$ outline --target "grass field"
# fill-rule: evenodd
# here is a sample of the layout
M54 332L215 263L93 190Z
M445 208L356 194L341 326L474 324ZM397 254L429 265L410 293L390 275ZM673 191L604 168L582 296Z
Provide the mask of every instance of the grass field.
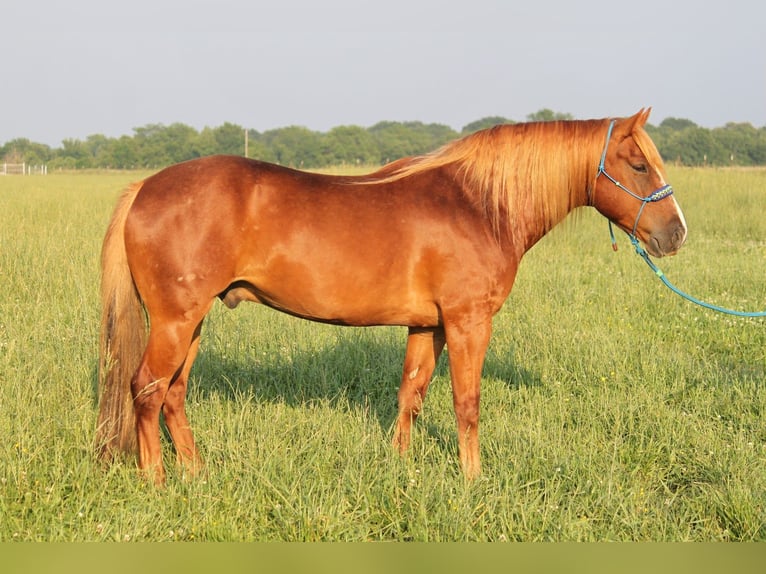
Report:
M612 254L605 221L590 209L555 230L526 256L513 292L497 319L482 383L482 478L467 485L459 471L446 360L444 356L414 434L412 455L402 459L389 446L405 339L404 328L348 329L307 323L252 304L230 311L217 304L206 323L189 397L190 417L207 464L205 477L188 481L174 472L171 448L166 444L169 481L163 490L144 482L130 461L102 469L91 456L96 404L98 253L107 221L119 190L142 173L0 177L0 541L417 540L421 541L766 540L766 333L763 320L733 318L697 308L666 291L621 237L621 251ZM689 241L677 257L657 262L678 286L715 303L749 310L766 308L766 170L670 169L670 177L690 227Z

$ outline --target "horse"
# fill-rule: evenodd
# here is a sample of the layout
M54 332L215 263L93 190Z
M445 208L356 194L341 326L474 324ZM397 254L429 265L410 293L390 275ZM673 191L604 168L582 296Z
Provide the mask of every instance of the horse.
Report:
M615 225L638 238L652 256L674 255L686 240L687 224L668 184L660 155L644 128L651 108L626 118L498 125L458 139L432 152L399 160L363 176L333 176L307 172L235 156L211 156L173 165L127 188L118 200L102 245L102 310L99 368L99 409L95 443L101 458L110 462L117 454L137 455L141 473L160 484L166 480L160 438L160 416L164 418L181 470L194 474L204 467L184 408L191 367L199 350L203 321L217 299L231 309L248 300L307 320L349 326L403 326L408 330L392 443L403 454L410 446L411 426L421 411L436 362L447 345L460 464L468 480L480 476L479 431L480 381L494 316L509 295L523 254L569 213L580 207L593 207Z

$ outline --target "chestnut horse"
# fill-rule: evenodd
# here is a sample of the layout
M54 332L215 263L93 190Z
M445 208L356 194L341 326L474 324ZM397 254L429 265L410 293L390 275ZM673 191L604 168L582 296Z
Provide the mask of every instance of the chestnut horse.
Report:
M164 481L159 421L162 412L180 464L194 472L202 464L185 411L185 397L190 370L198 350L203 320L218 297L230 308L250 300L305 319L350 326L396 325L409 327L393 442L402 453L409 447L411 424L419 414L437 360L447 344L460 460L466 477L479 475L479 409L480 381L493 318L509 294L522 256L548 231L576 207L591 206L627 232L632 232L653 256L674 254L686 238L686 223L666 181L661 158L644 129L650 110L643 110L630 118L502 125L464 137L424 156L402 159L366 176L333 176L308 173L239 157L207 157L171 166L129 188L119 200L105 238L102 253L102 326L100 360L100 409L96 443L106 459L119 451L138 452L139 466L158 482Z

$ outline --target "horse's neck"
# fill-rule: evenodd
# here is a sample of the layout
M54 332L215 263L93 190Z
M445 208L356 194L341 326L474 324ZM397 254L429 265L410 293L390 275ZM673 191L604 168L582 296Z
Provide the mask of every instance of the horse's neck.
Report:
M506 241L514 245L513 249L518 251L522 254L529 250L549 232L563 221L567 216L578 208L587 205L587 190L583 189L581 194L575 190L567 189L563 186L541 184L538 188L532 188L524 190L517 190L518 198L508 209L504 215L500 228L505 231ZM541 197L541 193L560 194L560 196L548 197Z

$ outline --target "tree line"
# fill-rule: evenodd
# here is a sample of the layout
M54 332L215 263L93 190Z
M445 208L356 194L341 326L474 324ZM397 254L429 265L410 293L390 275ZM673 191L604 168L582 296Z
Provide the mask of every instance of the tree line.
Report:
M288 166L308 169L339 165L380 165L401 157L425 153L451 140L493 125L516 122L500 115L483 118L464 126L460 132L439 123L382 121L368 128L350 125L335 127L326 132L317 132L301 126L291 126L260 132L229 123L199 131L182 123L149 125L133 129L135 133L115 138L97 134L83 140L66 138L58 149L22 138L9 141L0 147L0 160L10 163L47 164L49 169L152 169L195 158L218 153L242 155ZM647 130L667 163L690 166L766 165L766 127L757 128L748 123L729 123L722 127L710 129L702 127L687 119L667 118L657 126L648 125ZM570 114L543 109L526 117L527 121L547 121L573 118Z

